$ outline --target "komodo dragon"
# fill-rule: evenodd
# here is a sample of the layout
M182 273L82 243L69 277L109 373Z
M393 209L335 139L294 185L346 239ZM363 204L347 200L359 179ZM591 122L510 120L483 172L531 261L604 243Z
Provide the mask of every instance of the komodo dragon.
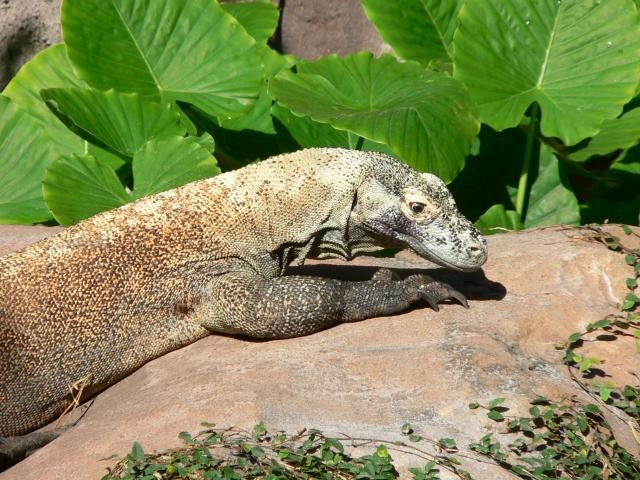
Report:
M120 208L97 215L47 239L0 258L0 437L23 435L55 419L70 404L73 389L85 399L118 381L150 360L217 331L263 338L283 338L310 334L333 325L403 311L422 298L435 308L442 299L455 298L466 306L464 295L421 274L397 281L383 271L368 281L352 282L308 276L282 276L293 260L331 257L348 258L389 247L409 247L422 256L452 269L477 270L487 259L486 243L475 227L459 213L444 183L432 174L421 174L384 154L337 149L310 149L278 156L244 168L135 201Z

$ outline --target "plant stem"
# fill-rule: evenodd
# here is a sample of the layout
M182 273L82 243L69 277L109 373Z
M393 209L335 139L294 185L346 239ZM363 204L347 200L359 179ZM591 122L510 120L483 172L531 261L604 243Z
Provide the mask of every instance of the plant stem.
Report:
M363 145L364 141L364 137L360 136L359 135L355 148L357 150L362 150Z
M537 152L540 143L535 139L538 126L540 112L538 104L534 103L531 108L530 118L522 167L519 180L516 199L516 211L524 224L525 211L528 201L530 192L529 185L529 176L532 157L534 153L534 148Z

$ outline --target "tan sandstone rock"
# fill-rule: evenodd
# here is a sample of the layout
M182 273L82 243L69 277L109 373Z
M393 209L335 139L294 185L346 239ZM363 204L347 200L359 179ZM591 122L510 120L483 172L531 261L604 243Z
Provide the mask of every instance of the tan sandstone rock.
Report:
M198 432L201 421L249 429L262 419L269 429L294 432L303 427L317 427L329 433L343 432L353 436L399 440L401 424L409 422L426 438L452 437L463 447L496 427L481 410L468 410L469 401L487 402L494 397L504 397L514 413L526 414L527 402L539 394L559 399L585 395L571 379L554 344L615 310L626 291L624 281L630 270L622 256L589 239L586 231L557 228L489 236L490 258L482 273L465 274L438 270L434 273L459 287L471 299L469 311L456 304L443 304L440 313L421 307L404 314L343 325L303 338L264 342L214 335L155 360L98 396L77 426L0 476L1 480L54 479L98 479L114 462L112 455L124 456L137 439L149 452L181 445L177 435L180 431ZM640 361L631 344L618 340L592 346L605 360L603 369L618 382L638 383L632 373L640 371ZM348 277L365 277L374 271L366 265L382 265L406 269L429 267L425 262L403 252L393 259L358 259L347 266L314 265L303 268L329 271L336 276L346 269ZM469 462L464 466L477 478L512 478L508 473L488 463ZM618 421L616 429L626 447L638 454L638 446ZM419 465L420 460L392 453L400 466Z

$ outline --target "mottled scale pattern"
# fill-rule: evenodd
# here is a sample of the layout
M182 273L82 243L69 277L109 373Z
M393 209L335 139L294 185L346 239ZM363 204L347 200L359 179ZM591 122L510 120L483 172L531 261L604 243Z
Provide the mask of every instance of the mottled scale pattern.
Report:
M408 185L425 190L457 225L462 250L467 237L480 238L474 228L460 219L446 189L385 155L337 149L309 149L285 155L143 199L93 217L25 249L0 258L0 436L22 435L55 419L71 402L70 388L81 383L85 400L161 354L195 341L215 330L266 338L279 338L308 334L334 324L407 308L407 299L380 301L392 281L346 282L309 277L282 277L288 264L308 256L347 258L405 242L395 234L371 233L368 222L396 222L399 198Z

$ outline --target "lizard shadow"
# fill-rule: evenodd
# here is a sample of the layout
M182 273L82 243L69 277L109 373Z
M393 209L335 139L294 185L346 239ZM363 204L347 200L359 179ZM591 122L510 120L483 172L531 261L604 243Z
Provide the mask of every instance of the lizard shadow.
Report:
M472 272L461 272L437 267L435 268L389 268L401 279L417 273L425 274L437 281L445 283L464 294L468 299L477 301L490 300L501 300L508 292L503 284L489 280L482 269ZM341 280L361 281L370 279L380 267L353 265L343 265L324 263L317 263L290 267L285 275L303 275L316 276Z

